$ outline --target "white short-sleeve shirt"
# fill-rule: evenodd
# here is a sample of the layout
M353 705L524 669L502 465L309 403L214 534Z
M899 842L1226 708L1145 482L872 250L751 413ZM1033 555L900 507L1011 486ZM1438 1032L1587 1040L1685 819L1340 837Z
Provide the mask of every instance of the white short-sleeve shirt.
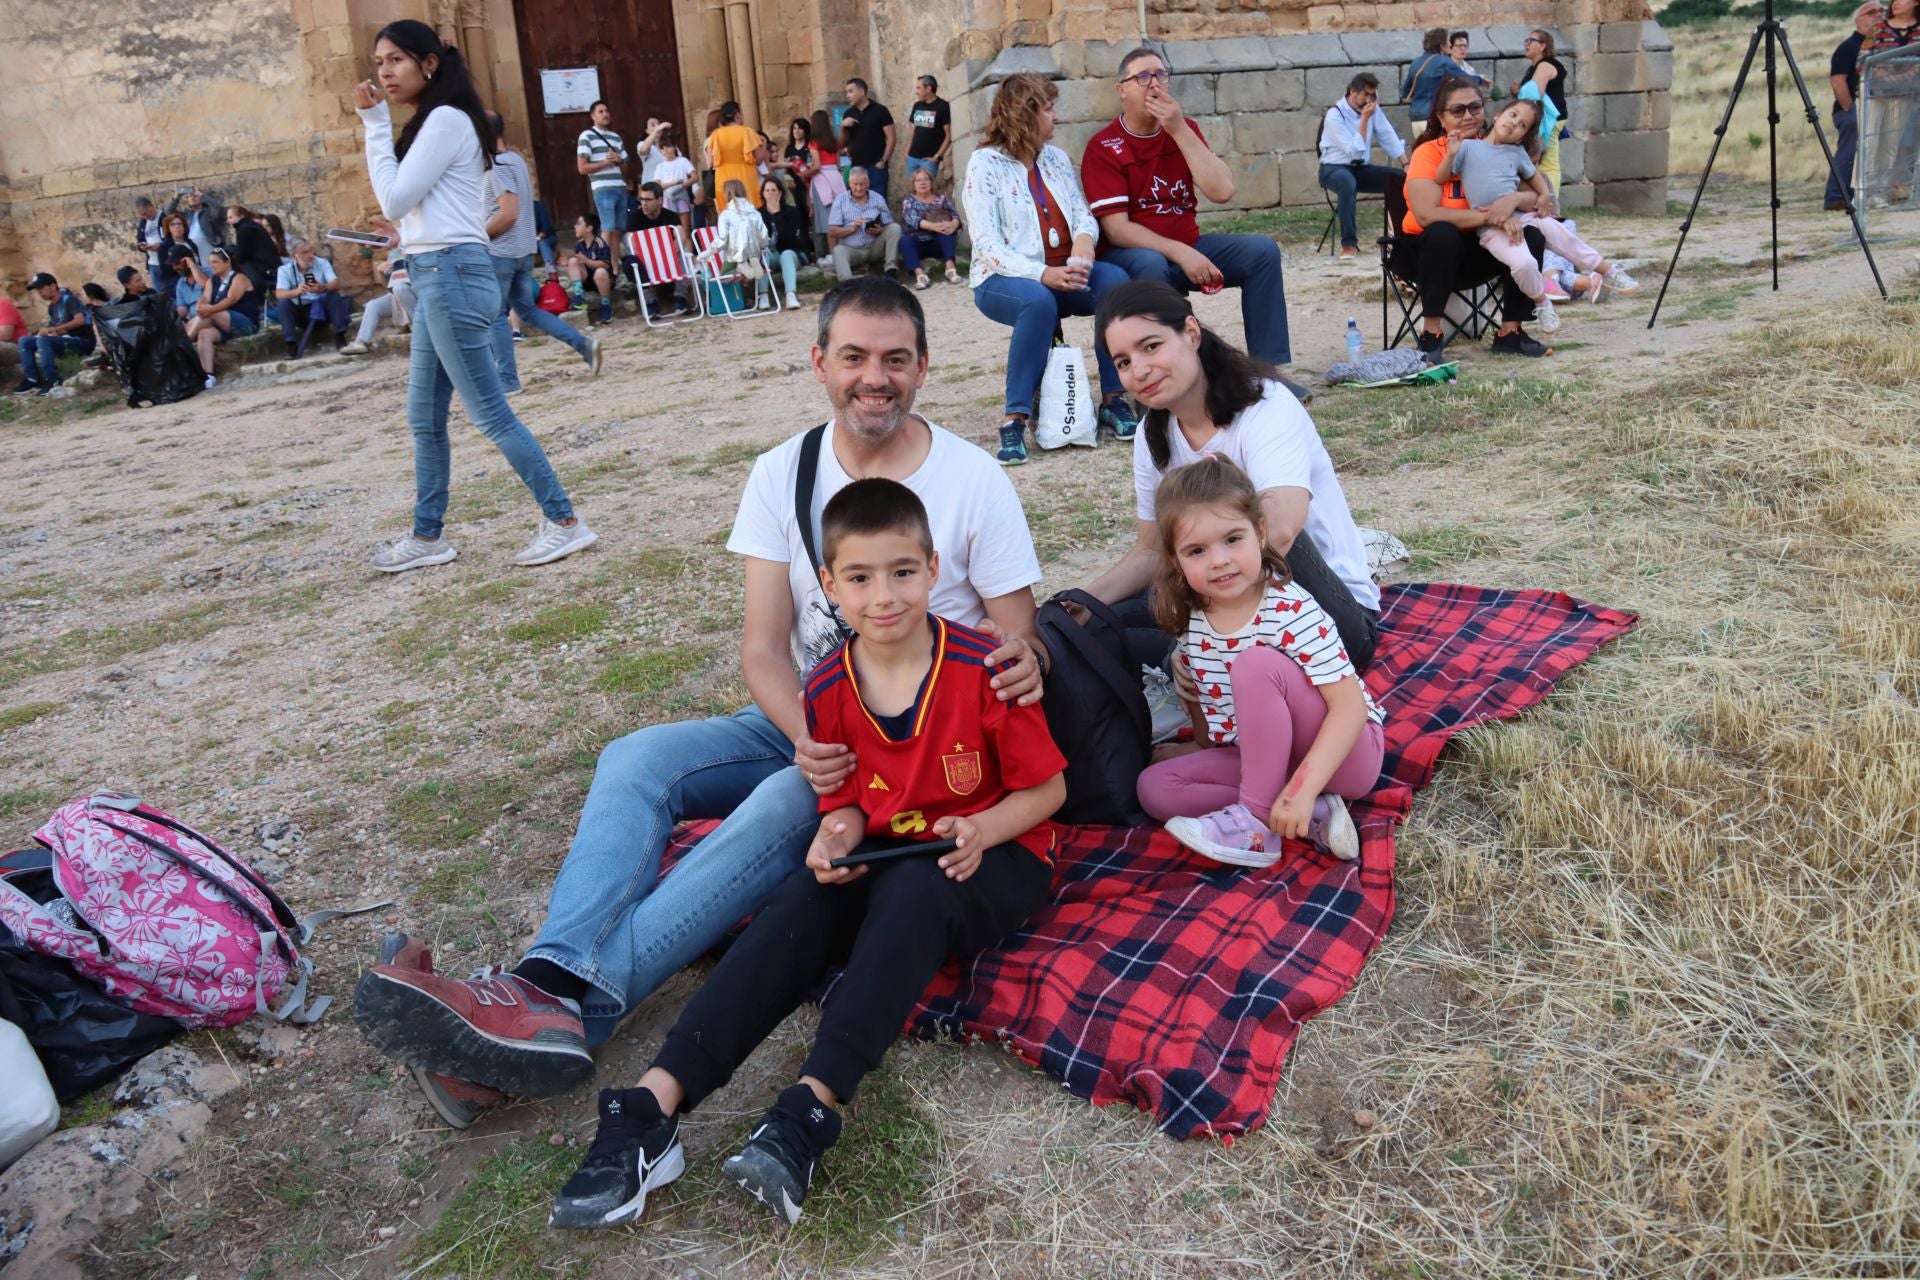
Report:
M1311 495L1305 530L1329 567L1363 608L1379 611L1380 591L1371 576L1365 549L1326 448L1304 406L1280 384L1267 381L1263 398L1243 411L1198 452L1189 445L1176 420L1169 421L1169 470L1201 460L1204 453L1229 459L1247 473L1257 491L1280 487L1301 487ZM1155 518L1155 495L1164 472L1154 465L1144 429L1135 434L1133 463L1138 519L1150 521Z
M931 447L921 466L902 482L926 505L941 572L929 600L932 613L975 628L987 618L982 601L1033 586L1042 578L1024 511L1005 470L982 449L930 423ZM810 671L843 640L838 623L806 553L794 507L802 433L758 457L749 476L727 546L730 552L787 565L794 606L791 647L798 670ZM817 538L819 514L829 498L852 480L834 456L831 427L821 447L810 519Z

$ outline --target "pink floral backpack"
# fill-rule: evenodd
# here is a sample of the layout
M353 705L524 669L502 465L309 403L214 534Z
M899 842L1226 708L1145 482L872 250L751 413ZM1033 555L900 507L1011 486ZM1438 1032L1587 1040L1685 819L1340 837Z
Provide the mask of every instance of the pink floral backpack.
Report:
M34 950L63 960L137 1011L175 1018L188 1028L230 1026L269 1009L269 1002L284 993L287 998L271 1016L299 1023L315 1022L331 1001L326 996L306 1005L306 985L313 966L297 952L317 924L355 911L322 911L301 920L258 874L212 839L132 796L103 791L75 799L56 811L34 836L52 855L52 877L60 895L43 904L0 877L0 921Z

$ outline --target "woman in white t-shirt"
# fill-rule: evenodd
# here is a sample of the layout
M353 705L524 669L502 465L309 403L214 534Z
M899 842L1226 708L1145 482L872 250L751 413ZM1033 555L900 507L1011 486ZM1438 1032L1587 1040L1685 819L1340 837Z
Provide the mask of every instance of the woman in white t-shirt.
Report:
M1106 344L1125 388L1148 412L1133 441L1138 536L1135 547L1087 588L1096 596L1113 603L1135 599L1152 584L1162 553L1154 496L1164 473L1208 455L1226 457L1247 473L1261 497L1269 544L1284 556L1294 578L1333 617L1354 667L1363 673L1370 665L1377 638L1380 596L1370 574L1365 550L1328 454L1307 411L1278 380L1278 374L1201 326L1185 298L1160 281L1135 281L1113 290L1101 305L1095 321L1096 339Z
M415 300L406 412L414 442L416 494L412 531L374 556L373 568L394 573L453 560L457 554L443 532L451 466L448 419L451 397L457 390L471 420L500 450L541 507L542 518L533 540L514 557L518 565L546 564L589 546L598 536L576 514L543 449L506 403L490 335L502 301L486 232L484 177L495 149L492 130L460 53L422 22L401 19L383 28L375 40L374 61L379 84L364 80L355 88L355 104L365 129L365 149L373 190L384 216L397 223ZM395 142L386 99L414 111Z

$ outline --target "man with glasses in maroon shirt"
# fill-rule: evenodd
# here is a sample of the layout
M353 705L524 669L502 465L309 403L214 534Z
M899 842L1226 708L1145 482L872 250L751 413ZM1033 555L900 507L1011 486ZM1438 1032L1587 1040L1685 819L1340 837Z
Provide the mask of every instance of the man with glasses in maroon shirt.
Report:
M1170 75L1160 54L1144 46L1125 54L1117 73L1121 115L1089 140L1082 157L1082 182L1091 210L1101 224L1100 259L1121 267L1134 280L1162 280L1183 294L1195 288L1210 294L1228 286L1240 289L1246 348L1253 356L1279 367L1291 362L1281 257L1277 242L1265 235L1202 234L1196 221L1199 196L1220 204L1233 199L1235 187L1231 168L1212 152L1195 122L1185 116L1170 92ZM1304 403L1312 398L1309 389L1283 377L1284 385Z

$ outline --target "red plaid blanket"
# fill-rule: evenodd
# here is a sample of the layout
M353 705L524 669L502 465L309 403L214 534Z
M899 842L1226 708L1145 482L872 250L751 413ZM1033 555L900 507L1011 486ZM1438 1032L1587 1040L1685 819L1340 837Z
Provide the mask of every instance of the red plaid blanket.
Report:
M1386 711L1387 752L1380 788L1353 809L1364 843L1358 863L1339 862L1299 844L1271 869L1250 871L1203 862L1156 829L1073 827L1063 839L1053 903L1002 947L942 969L907 1028L911 1034L998 1039L1076 1094L1099 1105L1125 1100L1153 1113L1160 1128L1175 1138L1248 1132L1264 1123L1286 1054L1302 1024L1348 992L1393 917L1394 827L1410 811L1413 792L1427 782L1446 739L1470 725L1513 715L1541 700L1565 672L1635 625L1637 617L1554 593L1416 583L1386 588L1379 648L1367 684ZM711 824L684 831L688 845Z

